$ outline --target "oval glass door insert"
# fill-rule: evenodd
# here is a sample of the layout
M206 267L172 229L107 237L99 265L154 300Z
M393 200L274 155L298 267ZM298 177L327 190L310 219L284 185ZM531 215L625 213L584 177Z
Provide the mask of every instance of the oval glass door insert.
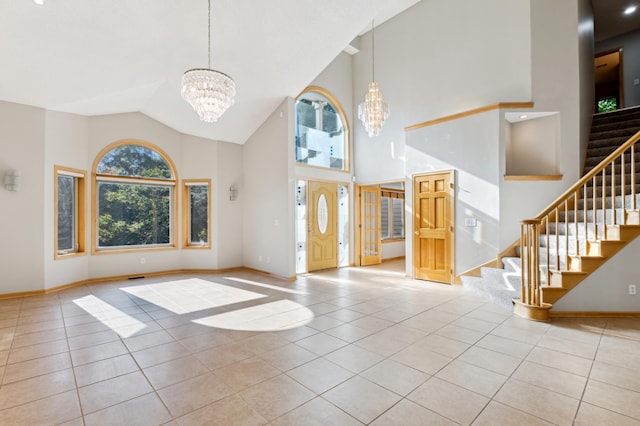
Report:
M325 234L327 229L328 223L328 207L326 198L324 194L320 194L317 205L317 222L319 230L321 234Z

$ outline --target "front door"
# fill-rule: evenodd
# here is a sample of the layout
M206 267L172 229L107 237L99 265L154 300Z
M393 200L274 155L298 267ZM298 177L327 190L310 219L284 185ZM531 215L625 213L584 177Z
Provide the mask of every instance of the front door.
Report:
M336 268L338 264L337 219L337 184L333 183L309 181L308 192L308 215L307 219L308 237L308 251L307 270L311 271L330 268Z
M451 283L453 274L451 260L453 232L452 224L453 204L452 188L453 172L417 175L413 179L413 207L414 211L413 230L413 256L414 278L447 283Z

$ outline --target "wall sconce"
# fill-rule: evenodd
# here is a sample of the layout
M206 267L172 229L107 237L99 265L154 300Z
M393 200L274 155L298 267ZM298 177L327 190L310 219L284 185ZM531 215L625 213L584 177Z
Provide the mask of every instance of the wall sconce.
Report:
M233 185L232 184L229 188L229 200L232 201L236 201L237 199L238 192L237 188Z
M6 190L11 191L18 191L20 184L20 172L17 170L9 170L5 172L4 179L4 186Z

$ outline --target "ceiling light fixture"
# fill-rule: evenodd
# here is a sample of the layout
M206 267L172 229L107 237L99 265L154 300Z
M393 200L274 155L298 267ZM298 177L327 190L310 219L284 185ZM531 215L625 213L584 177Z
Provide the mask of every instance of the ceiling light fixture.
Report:
M211 69L211 0L208 0L208 68L198 68L189 70L185 72L182 78L182 87L181 92L182 96L194 109L202 121L209 123L215 123L234 102L234 98L236 94L235 82L231 77L226 74L216 70Z
M44 4L44 0L33 0L33 1L36 5L43 6Z
M374 63L375 63L374 24L372 20L372 82L369 84L367 93L364 102L359 105L358 110L358 117L362 122L370 137L378 136L380 129L388 117L390 112L388 104L383 100L382 95L375 80L375 76Z
M634 13L637 9L637 6L630 6L626 8L624 12L625 15L630 15Z

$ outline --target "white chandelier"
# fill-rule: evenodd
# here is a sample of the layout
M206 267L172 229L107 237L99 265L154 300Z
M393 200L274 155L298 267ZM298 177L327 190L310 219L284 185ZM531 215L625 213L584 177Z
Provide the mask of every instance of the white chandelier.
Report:
M182 87L181 92L182 96L194 109L201 120L208 123L215 123L233 103L236 92L235 83L231 77L226 74L216 70L211 69L211 0L208 0L208 68L202 68L192 69L185 72L182 78Z
M374 68L375 56L374 33L374 25L372 21L372 82L369 84L367 93L364 102L359 105L358 110L358 117L362 122L370 138L378 135L380 130L386 119L389 117L390 111L388 104L383 100L382 95L375 80L375 72Z

